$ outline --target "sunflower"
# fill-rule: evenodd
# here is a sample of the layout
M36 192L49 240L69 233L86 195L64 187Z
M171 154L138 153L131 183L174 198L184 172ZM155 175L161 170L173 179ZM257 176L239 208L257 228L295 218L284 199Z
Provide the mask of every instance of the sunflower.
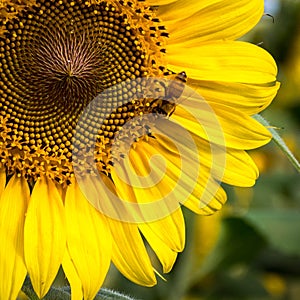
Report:
M0 67L1 71L0 92L0 234L2 243L0 249L0 299L16 299L27 274L38 297L45 297L61 266L70 284L73 299L93 299L103 282L112 261L122 274L135 283L152 287L156 282L155 272L148 254L150 248L154 251L162 265L162 272L169 272L185 242L185 226L180 204L200 214L211 214L221 208L227 197L219 182L223 182L236 186L253 186L258 175L257 168L245 151L263 145L271 139L269 131L250 117L269 105L278 89L276 64L268 53L258 46L236 40L253 28L263 15L263 0L201 0L149 0L145 1L131 0L3 0L0 4Z

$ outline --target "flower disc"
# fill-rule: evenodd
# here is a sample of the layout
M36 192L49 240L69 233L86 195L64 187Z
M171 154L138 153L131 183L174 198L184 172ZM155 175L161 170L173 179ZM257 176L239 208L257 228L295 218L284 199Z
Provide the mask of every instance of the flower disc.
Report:
M67 182L72 172L71 159L72 139L79 115L91 100L105 89L125 80L152 75L159 76L162 72L162 52L161 45L166 34L161 26L157 28L158 20L154 18L151 10L139 2L133 4L128 2L104 1L91 2L65 0L61 1L39 0L34 3L26 1L25 5L5 5L6 10L1 13L0 60L1 79L0 84L0 140L2 161L9 171L20 173L26 177L35 179L43 173L61 183ZM117 118L101 127L101 134L110 140L120 124L132 116L132 110L124 104ZM113 94L100 106L100 113L108 119L113 109L120 105L116 102Z

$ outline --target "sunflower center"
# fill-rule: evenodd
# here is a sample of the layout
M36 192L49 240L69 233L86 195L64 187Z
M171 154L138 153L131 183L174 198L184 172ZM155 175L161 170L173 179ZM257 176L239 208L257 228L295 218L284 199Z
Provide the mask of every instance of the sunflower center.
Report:
M111 1L96 1L42 0L30 1L24 0L26 5L12 5L12 0L0 10L0 69L1 73L0 90L0 158L3 165L11 172L16 172L26 177L35 179L43 174L62 182L67 182L72 173L72 139L78 118L86 106L100 93L110 87L126 80L149 76L162 76L162 48L166 34L159 24L152 11L141 2ZM113 107L119 114L118 125L141 112L140 103L136 111L132 102L119 108L119 104L114 102L114 97L110 97L100 106L100 112L109 120L113 119L111 113ZM112 138L119 127L106 123L100 129L100 135L105 136L106 145ZM130 101L130 90L127 96Z
M39 95L38 99L42 99L43 103L47 98L54 103L59 103L66 108L76 105L86 105L91 98L101 91L105 87L102 83L105 79L105 72L110 70L109 63L110 58L106 55L106 47L95 37L91 36L86 32L80 33L76 30L58 27L50 28L48 27L44 29L44 35L40 37L32 36L27 40L28 47L24 48L24 52L19 54L20 67L21 71L19 76L25 81L29 81L34 95Z

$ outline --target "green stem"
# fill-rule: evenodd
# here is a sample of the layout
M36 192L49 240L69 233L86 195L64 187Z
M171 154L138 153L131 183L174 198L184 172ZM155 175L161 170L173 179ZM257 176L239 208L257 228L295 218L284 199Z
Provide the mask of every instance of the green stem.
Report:
M43 299L46 300L70 300L71 298L70 293L62 288L58 288L52 287L51 288L47 294ZM22 290L30 300L40 300L34 291L34 290L31 283L29 278L27 277L22 287Z
M51 287L49 291L45 297L44 296L43 300L70 300L71 298L71 292L69 287ZM94 299L95 300L134 300L134 299L128 296L122 294L116 291L111 290L103 288L98 292L98 293ZM40 300L34 291L34 290L31 283L29 278L27 277L23 285L22 290L30 300Z
M125 295L113 290L105 289L107 288L102 288L97 295L94 300L133 300L135 299L130 297L126 295Z
M276 144L285 154L297 171L300 173L300 164L296 158L287 146L284 141L273 127L269 124L267 120L264 119L261 115L257 114L253 117L268 129L272 135L273 139L273 140Z

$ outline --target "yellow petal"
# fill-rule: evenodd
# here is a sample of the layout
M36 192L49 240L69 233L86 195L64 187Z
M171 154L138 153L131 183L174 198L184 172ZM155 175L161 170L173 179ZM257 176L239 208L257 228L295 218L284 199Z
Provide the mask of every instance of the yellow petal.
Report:
M199 131L205 136L208 130L202 128L200 123L193 119L193 129L186 127L190 130L188 133L191 137L195 147L187 140L185 135L180 132L172 122L169 122L169 126L160 126L160 133L155 135L156 147L154 148L158 149L160 154L165 156L167 160L171 165L170 171L167 177L169 186L174 186L172 197L180 203L185 205L186 201L192 197L196 199L197 206L196 213L207 214L220 209L226 200L226 194L220 195L219 187L220 183L217 179L222 178L226 165L226 147L222 148L223 144L219 139L220 127L213 128L213 133L216 133L216 142L221 142L219 146L213 144L197 135ZM176 155L176 148L165 138L169 135L176 145L183 144L191 151L182 151ZM209 111L205 111L204 108L198 112L207 118L206 122L213 122ZM184 127L189 115L183 117L185 122L180 122ZM171 132L176 128L175 133ZM172 157L169 153L173 153Z
M60 267L66 246L66 237L65 214L62 200L53 181L46 178L41 178L36 183L33 189L25 221L24 237L25 257L26 264L34 290L41 299L48 291Z
M276 81L277 68L276 64L270 54L261 48L246 42L232 41L211 43L196 47L189 48L181 47L170 47L168 50L168 67L175 72L180 72L184 70L189 78L200 80L213 81L263 84Z
M199 185L199 189L197 186L195 190L190 196L183 204L185 206L194 212L201 215L209 215L213 214L218 211L222 208L227 199L227 196L225 192L221 187L217 185L216 187L212 189L212 193L205 193L205 197L204 201L201 197L201 194L203 194L203 186Z
M104 215L111 218L127 222L133 222L140 218L140 214L136 217L139 207L135 205L134 206L130 205L133 203L126 203L119 198L116 193L115 188L115 183L108 177L102 173L98 173L98 176L88 176L77 178L77 183L80 187L80 189L86 198L93 207Z
M113 240L112 257L113 262L120 272L127 278L135 283L145 286L152 286L156 284L156 280L150 260L137 226L137 225L122 222L110 219L108 219L110 228L113 236Z
M138 203L140 209L144 217L144 222L150 222L162 219L168 216L179 208L180 202L187 198L192 191L198 174L198 170L197 166L199 163L198 158L197 147L184 133L185 131L175 124L167 120L166 123L172 123L173 126L166 125L163 121L158 124L157 128L164 131L166 138L165 142L162 143L155 132L155 138L150 138L146 141L141 140L129 151L129 156L115 164L111 172L113 181L115 182L117 193L122 199ZM127 165L127 159L130 161ZM162 140L164 139L162 134ZM171 245L168 245L173 249Z
M146 239L150 246L153 250L157 256L162 265L163 269L163 272L166 273L170 272L176 260L177 256L177 252L174 251L167 246L156 234L153 230L143 230L143 228L139 226L139 228L143 235Z
M125 183L112 172L113 178L116 184L117 189L122 195L123 199L129 199L128 195L142 206L146 202L152 204L152 214L157 216L162 213L161 210L157 211L156 201L160 200L166 205L166 209L163 213L167 216L175 210L169 204L169 198L178 205L180 203L184 204L187 199L194 197L197 202L197 206L196 210L198 213L207 214L220 209L226 200L226 194L220 192L219 183L212 176L211 166L201 166L202 160L200 149L196 139L194 141L195 150L189 141L172 122L169 126L159 126L160 133L155 133L155 139L149 139L149 141L139 141L129 154L135 172L146 177L150 158L160 154L163 158L166 166L164 175L160 181L156 183L149 181L153 184L146 187L141 184L138 188L132 174L130 176L128 169L123 165L123 172L128 175L125 179L132 184ZM153 178L158 177L159 171L164 170L161 163L152 159L151 164L151 169L154 173ZM222 162L219 157L220 153L218 152L213 160L219 163L218 168L221 169L219 177L223 176L225 165L225 152ZM171 242L165 236L161 239L172 249L178 251ZM182 151L180 156L178 150L180 144L187 147L186 151ZM161 230L156 229L158 233L161 234ZM215 167L212 171L216 172ZM161 219L157 217L155 220Z
M208 175L209 173L218 181L224 182L232 185L244 187L249 187L254 185L257 178L259 174L257 167L249 155L245 151L241 150L236 150L231 148L223 149L226 150L224 160L219 157L214 157L214 153L211 153L211 148L212 144L191 132L199 148L200 153L202 170L207 171ZM219 153L223 153L221 148Z
M226 195L223 190L220 190L220 182L215 179L222 178L226 164L226 154L225 150L218 146L211 144L204 140L199 138L195 133L191 132L190 133L197 147L196 151L189 153L189 159L195 163L189 167L190 172L184 174L183 167L188 158L181 156L182 163L178 163L175 159L172 160L173 164L172 170L174 173L169 177L171 181L178 177L180 173L180 180L177 180L176 190L178 195L176 198L182 204L187 206L200 214L210 214L217 210L219 210L226 201ZM171 148L171 143L167 147L165 138L160 134L156 134L155 137L159 144L172 152L176 150ZM184 142L183 135L178 135L178 141ZM208 145L204 150L201 143L204 143ZM188 194L181 192L183 188ZM186 205L186 201L194 202ZM213 152L210 148L210 145L214 147ZM171 127L168 131L172 131ZM195 157L199 157L198 161ZM192 174L195 171L196 169L196 173Z
M87 200L82 193L79 187L76 183L72 183L67 190L65 203L67 227L67 244L71 259L77 272L82 284L85 300L93 299L101 287L109 268L111 257L112 242L110 230L109 229L105 217L96 210Z
M6 182L6 172L4 168L0 168L0 198L4 190Z
M179 1L174 1L170 3L165 3L165 5L161 5L157 10L157 14L161 19L164 24L168 24L168 29L174 31L176 31L174 24L175 23L182 21L184 22L184 19L191 16L200 11L208 5L207 1L203 1L199 2L200 1L186 0L181 0ZM177 28L177 30L182 30L182 28ZM170 40L172 41L172 37ZM217 2L217 0L214 1Z
M180 208L174 212L170 215L160 220L143 224L139 224L139 227L145 236L149 232L154 233L164 243L172 250L180 253L183 249L185 244L185 224L182 212Z
M167 26L170 34L170 45L177 43L183 42L197 38L197 43L218 40L234 40L242 36L253 28L259 21L263 14L264 8L264 4L262 0L241 0L237 1L227 0L219 0L189 1L185 0L176 2L159 8L159 15L162 19ZM198 8L195 6L197 2Z
M213 108L218 118L224 133L226 144L229 148L230 147L243 150L256 148L266 144L271 140L271 135L269 131L262 125L247 115L240 113L236 110L224 105L220 104L214 104Z
M114 199L104 199L109 197L105 188L94 178L90 178L90 180L84 180L84 186L85 193L89 192L93 199L99 199L99 201L93 201L91 202L103 212L107 212L108 217L113 215L117 220L124 220L124 213L126 209L119 206L119 211L111 213L113 208L108 205L103 205L102 200L106 202L113 200ZM148 240L161 262L162 263L164 272L169 272L175 262L177 254L166 245L162 241L153 231L147 230L147 236ZM126 265L127 262L121 260L122 256L122 249L118 250L114 250L114 255L113 259L118 267L124 275L133 280L131 277L134 272L133 268L130 264ZM149 259L143 259L147 262L140 261L142 262L134 262L139 265L137 269L143 268L142 263L148 265L150 274L150 284L149 281L149 274L143 275L138 279L138 283L145 285L153 285L153 275L152 268L149 264ZM120 226L125 225L125 231L129 230L132 235L137 234L136 239L140 246L140 256L148 254L145 252L143 243L141 241L140 236L134 225L128 225L120 222ZM129 185L127 190L122 189L126 186L119 187L122 196L127 195L128 200L132 202L136 201L134 192ZM122 245L122 236L118 234L119 230L116 227L115 232L116 240L114 243L115 247L119 248L118 242ZM113 193L115 188L113 185L111 180L106 180L107 176L103 176L102 179ZM128 253L129 257L136 255L136 253L129 253L134 250L131 249L125 253ZM125 220L129 220L130 216L125 216ZM131 217L133 220L137 220L135 216ZM137 260L138 258L134 256L133 260ZM180 241L177 245L182 245ZM133 209L132 214L136 213ZM142 278L146 276L146 280ZM128 197L128 192L131 193ZM126 214L130 212L129 209ZM97 192L98 196L95 196ZM135 244L135 241L131 242ZM101 197L99 197L100 193Z
M159 5L163 5L174 2L175 1L177 0L146 0L147 5L155 6Z
M225 152L222 158L222 152L214 149L213 153L209 147L204 152L201 146L203 141L206 145L208 142L204 140L200 140L199 137L189 131L197 148L192 152L188 153L189 157L184 157L181 153L181 164L172 159L173 164L172 171L173 173L170 177L170 181L175 180L180 173L180 180L176 180L176 192L178 201L182 204L193 195L198 199L198 207L204 207L208 205L220 206L220 203L214 204L215 199L214 198L219 188L220 183L215 180L215 173L219 171L221 175L224 173L225 163ZM156 136L157 142L165 146L165 141L160 133ZM188 166L187 170L182 166L189 160L192 162ZM184 143L184 139L182 135L178 135L178 140ZM215 165L217 162L217 166L220 170L217 169ZM185 192L181 191L185 188Z
M198 121L182 107L177 107L175 112L172 116L176 121L191 132L207 140L211 143L224 145L224 140L225 138L226 147L239 149L242 150L247 150L256 148L268 143L271 139L271 135L266 128L249 116L230 107L221 104L213 103L212 108L214 112L211 119L209 114L205 115L199 108L195 107L193 114L200 116ZM217 118L220 126L214 121L212 121L212 118ZM222 132L224 139L222 140L220 136L220 129ZM210 135L206 135L209 129Z
M199 93L204 99L210 103L218 103L233 107L240 111L245 113L249 115L253 115L258 113L265 109L269 105L276 95L280 85L277 81L266 85L227 82L202 81L192 80L187 81L191 87Z
M1 238L0 257L0 299L16 299L24 281L27 272L24 260L24 221L28 202L30 195L28 184L23 178L18 178L16 175L11 178L0 199L0 234Z
M241 151L232 149L228 149L226 158L227 164L224 174L224 176L219 179L228 184L241 187L250 187L254 185L256 180L259 176L259 172L257 167L252 159L245 151Z
M197 179L196 184L193 191L189 196L187 200L181 203L194 211L199 214L211 214L218 210L220 210L226 201L226 193L220 187L220 181L217 181L214 177L215 169L214 169L213 161L211 168L206 168L202 166L201 171L198 175ZM197 206L193 208L187 202L192 202L190 203Z
M118 195L123 202L127 202L134 208L134 204L136 209L131 209L132 213L132 222L137 223L147 222L160 219L168 215L179 207L179 203L176 198L171 204L170 201L165 201L165 196L171 192L174 185L168 178L166 175L157 185L155 179L159 178L161 169L160 163L152 165L152 175L141 179L141 182L137 184L140 179L130 172L129 168L122 161L115 164L113 169L111 170L112 178L115 184ZM136 164L135 172L138 168L140 172L148 167L144 165L150 160L142 160L147 155L146 151L142 151L142 146L139 153L144 152L145 155L141 156L137 155L131 155L131 158L138 158L144 163L140 165Z
M68 251L69 250L66 250L63 258L62 265L65 274L67 278L71 288L71 300L82 300L83 298L83 291L81 281L76 270Z

